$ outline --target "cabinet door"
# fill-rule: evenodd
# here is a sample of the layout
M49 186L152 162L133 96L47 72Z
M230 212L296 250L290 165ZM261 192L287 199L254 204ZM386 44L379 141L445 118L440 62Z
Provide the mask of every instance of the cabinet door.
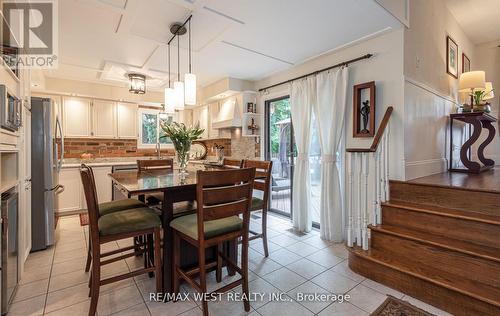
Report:
M67 169L62 169L59 175L59 184L64 185L64 191L56 195L56 211L61 213L80 210L83 208L82 203L83 188L81 182L81 180L78 168L71 168Z
M121 103L117 103L117 127L118 138L137 138L137 120L138 122L137 113L137 105L133 104Z
M108 175L111 171L111 167L93 167L97 193L98 197L98 202L101 203L108 202L112 200L112 183L111 179Z
M86 99L72 98L64 98L63 111L64 119L64 133L65 137L91 137L91 101Z
M117 136L116 121L116 103L109 101L94 100L92 105L93 119L93 136L103 138L114 138Z
M208 132L208 138L215 138L219 137L219 130L217 129L212 128L213 123L216 121L219 113L219 103L213 103L208 105L208 126L207 124Z
M207 138L209 137L208 122L209 119L208 106L203 106L199 108L199 118L198 116L199 122L199 127L204 129L204 131L202 135L201 134L201 138Z

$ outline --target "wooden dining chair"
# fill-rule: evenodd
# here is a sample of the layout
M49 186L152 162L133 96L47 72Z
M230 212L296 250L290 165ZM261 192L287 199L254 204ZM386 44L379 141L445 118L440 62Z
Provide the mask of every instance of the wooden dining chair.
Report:
M90 248L92 253L91 260L90 293L91 299L89 311L89 316L93 316L96 312L99 295L100 286L108 284L147 273L154 272L156 279L156 292L162 292L162 276L160 239L161 223L160 219L153 211L146 207L136 208L104 215L99 215L99 207L98 200L93 172L91 167L82 164L80 172L87 204L89 219ZM123 239L145 235L150 235L154 236L154 263L151 262L143 268L123 274L103 279L101 279L101 267L105 265L113 263L135 255L133 246L126 247L104 253L101 253L101 245L107 243ZM143 243L141 248L143 252L149 251L148 247L151 246L147 243ZM110 256L114 257L106 258Z
M223 161L222 165L225 167L230 168L235 168L237 169L242 167L243 161L243 160L236 159L224 158Z
M261 225L261 234L250 229L249 231L252 235L249 240L253 240L258 238L262 238L265 257L269 256L267 236L267 213L268 209L270 188L272 168L272 161L248 160L244 160L243 164L243 168L256 168L256 179L254 182L254 191L258 191L262 192L262 199L257 197L252 197L251 212L262 210Z
M250 305L248 299L249 288L248 283L248 248L250 208L255 172L254 168L232 170L197 171L197 199L198 205L196 214L186 215L173 220L170 224L173 230L174 246L173 256L174 268L173 284L174 294L179 293L180 280L184 280L200 293L207 293L206 274L208 269L216 268L216 281L221 282L222 265L223 261L241 275L241 278L214 291L216 293L222 293L241 285L246 298L244 302L245 311L250 311ZM181 250L181 239L198 248L198 260L199 264L197 268L187 270L180 267ZM241 268L223 253L222 248L224 242L233 241L242 238ZM205 254L206 248L216 246L216 261L206 263ZM208 305L205 297L202 301L203 315L208 316ZM196 274L199 276L199 284L195 280Z

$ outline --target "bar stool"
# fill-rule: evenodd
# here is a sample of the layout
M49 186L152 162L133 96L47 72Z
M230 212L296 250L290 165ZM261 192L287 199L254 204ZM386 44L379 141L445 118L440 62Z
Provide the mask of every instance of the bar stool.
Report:
M82 164L80 172L85 194L89 216L89 229L92 266L90 281L90 292L91 300L89 312L89 316L95 315L97 307L100 286L137 276L142 274L154 272L156 279L156 288L157 292L162 292L162 276L160 238L161 226L161 222L159 218L153 211L146 207L131 209L107 214L101 216L99 213L99 207L95 183L92 168ZM105 253L101 253L101 245L110 242L144 235L150 235L154 236L154 263L150 263L143 268L134 271L104 279L101 279L101 266L115 262L135 255L134 251L127 253L127 251L134 250L134 246L126 247ZM147 242L141 245L143 252L149 251ZM119 255L108 259L100 260L112 255Z
M213 171L197 171L197 214L186 215L173 220L170 224L173 230L174 246L173 256L174 268L173 282L174 294L179 293L180 279L184 280L200 293L207 293L206 278L206 269L216 267L217 281L221 282L222 260L240 274L241 278L214 291L214 293L222 293L240 285L245 295L244 303L245 311L250 311L250 305L248 299L249 288L248 283L248 248L250 208L255 170L254 168ZM180 243L183 239L198 249L198 267L193 269L185 270L180 267L181 250ZM224 242L238 239L242 239L242 258L240 267L222 252L222 246ZM206 248L217 246L217 260L206 264L205 255ZM205 295L202 301L203 315L208 316L208 306ZM198 283L194 280L195 275L199 275L200 282ZM238 216L242 215L242 219Z
M262 238L265 257L269 257L267 235L267 216L268 206L270 187L272 167L272 161L244 160L243 164L243 168L256 168L256 179L254 182L254 191L262 191L263 198L252 197L251 212L262 210L262 215L261 222L262 228L260 233L250 230L249 231L252 235L249 240L253 240L258 238Z

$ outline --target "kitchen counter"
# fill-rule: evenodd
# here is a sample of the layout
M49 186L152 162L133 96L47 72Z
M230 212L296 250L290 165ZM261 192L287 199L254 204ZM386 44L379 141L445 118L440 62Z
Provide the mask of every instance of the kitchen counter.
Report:
M62 168L75 168L80 167L81 164L84 163L92 167L118 166L121 165L132 165L136 164L137 160L151 160L157 158L153 156L142 156L140 157L123 157L101 158L96 158L87 160L75 158L64 159L62 166Z

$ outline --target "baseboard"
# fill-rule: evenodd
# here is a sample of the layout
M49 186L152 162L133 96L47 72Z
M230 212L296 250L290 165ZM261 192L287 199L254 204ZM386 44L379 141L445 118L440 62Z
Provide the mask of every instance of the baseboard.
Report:
M417 178L439 173L446 172L448 168L448 160L445 158L437 158L439 159L434 159L415 161L405 163L405 176L406 180L411 180Z

